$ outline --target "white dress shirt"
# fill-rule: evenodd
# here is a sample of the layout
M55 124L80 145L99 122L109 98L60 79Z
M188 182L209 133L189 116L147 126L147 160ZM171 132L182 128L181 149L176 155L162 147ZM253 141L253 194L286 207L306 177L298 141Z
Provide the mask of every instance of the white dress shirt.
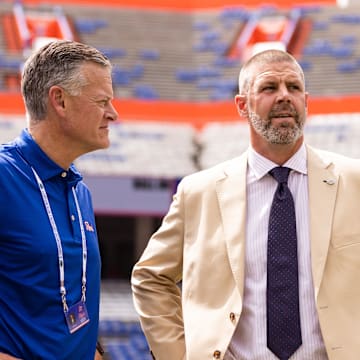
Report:
M246 235L245 276L244 301L240 320L225 357L226 360L276 360L277 358L267 347L266 320L267 239L269 215L273 196L278 183L267 173L278 165L260 155L250 148L248 161L247 184L247 212ZM298 247L300 310L302 341L300 348L291 356L290 360L328 360L320 330L316 308L311 268L310 248L308 185L306 159L306 149L304 143L299 151L283 165L292 169L289 176L288 185L294 198L296 215Z

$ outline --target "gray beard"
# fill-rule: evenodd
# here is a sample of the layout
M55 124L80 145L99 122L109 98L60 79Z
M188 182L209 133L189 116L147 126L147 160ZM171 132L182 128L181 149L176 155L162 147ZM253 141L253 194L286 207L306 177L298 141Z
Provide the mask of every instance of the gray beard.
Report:
M249 112L249 120L252 126L259 135L266 139L269 143L274 144L289 144L294 143L301 137L303 133L304 121L301 121L299 117L296 118L296 122L295 126L290 126L286 125L278 127L274 127L269 119L266 120L262 119L256 114L252 112Z

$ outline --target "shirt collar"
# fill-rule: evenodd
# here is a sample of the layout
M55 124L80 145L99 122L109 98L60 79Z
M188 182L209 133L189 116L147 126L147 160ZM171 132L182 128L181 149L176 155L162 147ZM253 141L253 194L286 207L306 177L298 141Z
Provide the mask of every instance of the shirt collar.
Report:
M22 157L29 165L33 167L43 181L45 181L53 177L60 176L65 170L58 165L46 155L46 154L39 146L32 137L28 130L29 129L23 129L20 135L16 138L15 142L17 150L19 151ZM75 184L83 178L72 163L70 167L66 172L69 175L66 177L68 181Z
M256 178L259 180L269 172L273 168L279 166L279 165L268 159L258 153L250 146L248 153L248 164ZM306 148L303 142L299 149L289 160L285 162L282 166L287 167L296 171L303 174L307 174L307 167L306 165L307 161L307 157Z

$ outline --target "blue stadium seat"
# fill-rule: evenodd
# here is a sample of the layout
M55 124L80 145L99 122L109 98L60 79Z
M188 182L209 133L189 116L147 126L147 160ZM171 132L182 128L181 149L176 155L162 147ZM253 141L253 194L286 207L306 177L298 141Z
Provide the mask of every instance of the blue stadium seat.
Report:
M337 64L336 68L338 72L347 73L352 72L350 73L355 72L359 70L359 65L355 62L344 62Z
M150 85L142 84L138 85L136 85L134 89L133 94L135 97L136 98L150 100L154 100L159 98L159 95L156 89Z
M129 74L132 80L137 80L144 76L145 67L144 64L139 63L135 63L132 68L129 70Z
M11 70L19 71L20 70L23 63L23 61L16 59L11 59L0 56L0 68Z
M105 350L108 356L109 360L150 360L151 358L148 345L145 337L143 333L139 322L127 322L119 320L101 320L99 324L99 335L103 340Z
M140 58L146 60L155 60L159 59L160 55L159 51L156 49L141 49L139 53Z
M74 19L74 25L77 31L81 34L91 34L95 32L99 29L108 26L108 24L106 20L98 19Z
M192 69L177 69L175 75L176 80L180 81L181 82L193 82L197 80L198 78L198 73L196 70Z
M118 86L129 85L131 81L131 76L129 71L125 69L123 69L118 66L114 66L112 72L112 80L115 86Z
M329 55L330 55L336 58L343 58L352 56L354 52L354 50L352 47L344 45L345 46L339 46L331 48L330 52L329 50Z
M230 58L223 56L218 56L215 60L213 64L215 66L226 68L236 67L236 68L240 66L240 60L235 58Z
M118 57L123 57L127 55L127 51L125 49L119 48L102 47L98 47L98 50L105 54L109 59L112 59Z
M212 77L210 78L216 77L220 77L222 74L220 70L219 69L208 66L201 66L197 68L197 73L200 78L207 78Z
M209 23L208 23L204 21L196 21L193 25L193 29L196 31L202 31L209 30L210 26Z

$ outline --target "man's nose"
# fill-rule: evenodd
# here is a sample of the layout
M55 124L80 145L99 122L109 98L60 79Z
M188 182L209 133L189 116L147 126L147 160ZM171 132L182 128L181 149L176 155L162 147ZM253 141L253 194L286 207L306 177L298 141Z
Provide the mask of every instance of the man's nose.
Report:
M278 100L281 101L289 101L290 99L290 94L289 90L285 84L283 84L279 86L278 93Z
M109 108L106 113L106 117L111 121L116 121L118 118L119 117L117 112L113 104L111 102L109 105Z

